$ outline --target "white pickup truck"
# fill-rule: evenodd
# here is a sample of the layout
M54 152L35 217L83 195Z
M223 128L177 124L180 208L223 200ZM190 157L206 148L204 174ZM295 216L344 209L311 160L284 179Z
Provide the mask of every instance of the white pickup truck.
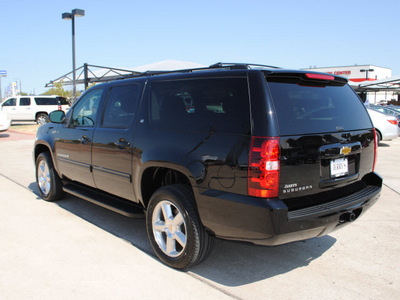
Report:
M9 98L2 103L1 104L1 110L7 113L8 117L13 121L35 121L39 124L43 124L47 122L49 113L55 110L62 110L66 112L69 110L69 106L68 102L64 97L54 96L17 96L15 97Z

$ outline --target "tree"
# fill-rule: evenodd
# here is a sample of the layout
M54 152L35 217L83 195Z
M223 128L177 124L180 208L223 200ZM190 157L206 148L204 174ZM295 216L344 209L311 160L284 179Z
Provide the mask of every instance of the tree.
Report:
M72 96L72 91L66 91L63 86L63 82L56 82L55 84L54 82L54 87L51 88L47 91L41 94L44 95L56 95L67 98L71 98Z

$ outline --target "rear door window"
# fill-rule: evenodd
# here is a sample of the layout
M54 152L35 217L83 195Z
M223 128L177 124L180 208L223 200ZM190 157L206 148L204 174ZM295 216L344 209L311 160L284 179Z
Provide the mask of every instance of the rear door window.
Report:
M199 132L229 133L242 134L249 134L250 130L250 122L249 103L247 83L247 78L214 78L210 79L195 79L168 81L153 82L151 87L150 100L150 118L152 126L165 130Z
M25 97L27 98L20 98L20 106L29 106L31 103L31 101L29 97Z
M273 100L279 123L280 135L296 135L318 133L355 130L369 128L372 126L367 113L362 103L348 84L326 85L321 84L317 86L296 83L292 80L285 78L272 78L267 77L268 84Z

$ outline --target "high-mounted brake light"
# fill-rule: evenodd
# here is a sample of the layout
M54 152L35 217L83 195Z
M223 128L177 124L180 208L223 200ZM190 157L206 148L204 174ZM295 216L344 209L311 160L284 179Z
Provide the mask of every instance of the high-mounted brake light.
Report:
M307 78L311 79L326 80L334 80L335 78L334 76L321 74L309 73L307 73L305 74Z
M251 196L270 198L277 197L279 192L280 162L280 143L279 138L275 137L271 138L259 137L253 137L250 151L248 171L248 194Z

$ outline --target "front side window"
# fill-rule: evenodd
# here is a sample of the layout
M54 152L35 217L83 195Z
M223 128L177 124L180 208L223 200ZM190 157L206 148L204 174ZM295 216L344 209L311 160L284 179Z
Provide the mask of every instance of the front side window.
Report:
M139 100L139 86L135 84L131 85L127 85L117 86L112 87L110 92L108 96L107 102L104 113L102 124L103 127L118 128L128 128L134 118L134 114L136 106Z
M27 98L20 98L20 106L29 106L31 103L31 101L29 97L25 97Z
M81 126L94 127L96 123L97 119L98 109L100 104L100 100L103 93L103 89L97 89L90 92L84 96L79 101L74 107L73 112L71 118L71 124L77 126Z
M150 97L150 118L152 126L165 130L197 132L203 132L245 134L249 134L250 130L250 114L247 82L247 78L212 78L208 79L197 79L156 82L152 83Z
M10 98L12 99L9 99L2 104L2 106L16 106L16 99L14 98Z

